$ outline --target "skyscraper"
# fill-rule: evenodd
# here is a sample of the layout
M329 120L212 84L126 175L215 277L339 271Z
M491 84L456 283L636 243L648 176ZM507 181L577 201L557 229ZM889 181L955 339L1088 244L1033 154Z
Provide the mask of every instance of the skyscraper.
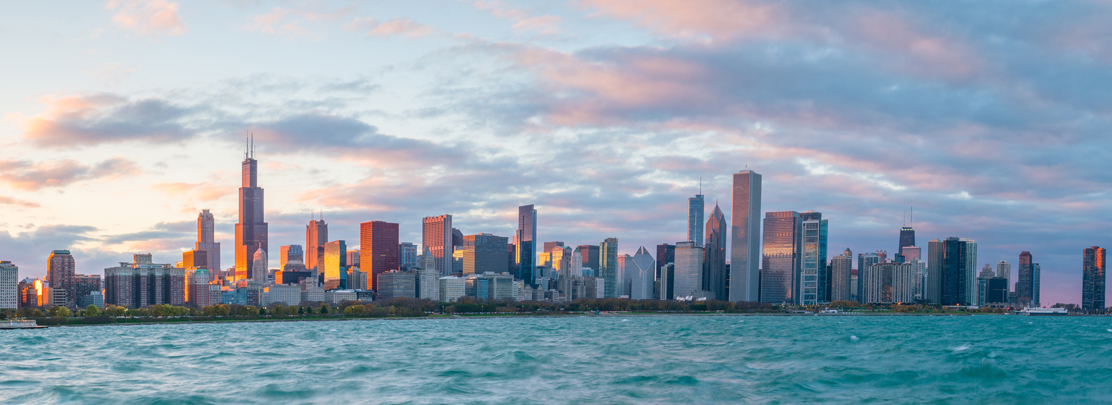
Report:
M343 239L329 242L324 245L324 252L323 263L320 264L319 272L323 275L325 288L326 290L330 290L340 288L350 288L350 286L346 286L347 274L347 265L346 261L347 255L346 243Z
M704 248L704 289L712 293L710 298L722 301L729 301L729 292L727 286L726 253L728 230L723 212L716 203L711 215L706 224L706 236Z
M704 206L704 196L700 193L689 199L688 235L687 236L689 241L695 242L696 246L703 246Z
M239 190L239 221L235 226L235 255L236 259L235 276L237 280L253 279L253 260L257 250L269 251L268 242L268 225L264 219L264 190L258 186L257 177L257 162L253 157L253 143L245 153L245 160L241 163L242 186Z
M605 280L604 293L604 298L617 298L618 289L617 285L618 279L617 280L618 264L617 260L618 254L618 238L607 238L600 244L599 267L597 270L598 277Z
M996 264L996 277L1000 278L1009 279L1010 281L1010 263L1004 260L1002 260ZM1010 282L1009 284L1009 290L1010 288Z
M1022 306L1031 306L1034 293L1034 278L1032 262L1032 256L1029 251L1024 251L1019 255L1018 270L1018 279L1015 290L1018 304Z
M580 245L576 248L580 251L582 267L580 268L589 268L593 270L597 273L599 269L599 263L600 247L597 245Z
M436 268L440 273L442 277L450 276L453 269L453 253L454 251L452 225L452 216L448 214L439 216L423 218L422 250L428 249L430 253L435 260Z
M669 263L674 263L674 257L675 245L665 243L657 246L657 257L656 255L657 262L656 277L659 281L663 273L662 272L663 267Z
M976 291L975 267L976 259L976 245L973 241L954 237L950 237L941 242L941 251L943 255L941 259L942 265L940 270L941 280L941 305L973 305L977 298Z
M747 169L733 175L730 264L731 266L729 300L733 302L744 301L758 301L760 292L760 278L759 267L762 255L760 240L761 188L762 176Z
M760 281L760 301L768 303L799 303L798 285L801 263L801 223L799 213L793 211L767 212L764 222L763 249L763 260Z
M508 247L508 238L486 233L464 236L462 272L464 276L475 274L483 274L488 272L497 273L509 272L507 255Z
M896 252L903 253L903 248L916 246L915 241L915 232L913 228L909 226L903 226L900 231L899 248Z
M629 295L631 299L643 300L655 298L653 293L655 274L656 268L655 261L644 246L641 246L632 258L631 263L627 263L626 271L630 274L631 283Z
M46 276L49 287L54 288L60 288L65 290L67 295L67 306L72 306L77 301L76 290L75 261L69 250L54 250L48 257L47 275Z
M417 259L418 251L417 246L409 242L403 242L399 244L399 268L406 269L417 266ZM439 275L437 277L439 280Z
M852 253L850 249L846 248L843 254L834 257L831 261L831 271L832 275L831 294L830 301L847 301L851 299L852 258Z
M1104 285L1108 277L1108 266L1108 250L1098 246L1086 248L1081 258L1081 309L1090 314L1104 314Z
M280 270L285 270L287 262L293 261L297 262L304 263L305 257L303 249L301 245L288 245L280 247Z
M216 271L220 270L220 243L215 242L214 237L214 217L208 209L204 209L198 216L198 238L195 244L195 250L204 251L206 256L206 264L204 268Z
M328 242L328 226L322 217L319 219L312 219L306 227L306 243L304 247L305 265L306 269L312 270L318 267L320 255L318 251L324 244Z
M800 275L796 279L798 302L804 305L815 305L821 302L829 302L827 291L828 287L826 263L827 233L827 220L821 219L821 213L813 212L800 213L802 234Z
M929 302L935 304L942 304L942 279L943 259L945 255L942 241L938 239L934 239L928 242L927 279L925 290L925 299Z
M536 287L535 279L536 255L536 230L537 212L531 203L530 205L520 206L518 216L518 228L516 236L517 256L517 271L516 278L524 281L528 286Z
M856 282L857 298L859 303L867 303L865 300L865 270L872 266L881 262L879 255L875 253L866 253L858 254L858 265Z
M0 261L0 309L18 309L20 300L19 295L18 267L13 264L9 261Z
M702 284L703 279L702 275L703 265L703 250L691 241L676 243L674 269L673 290L676 297L694 296L705 290Z
M377 291L379 278L382 273L392 270L400 270L399 249L399 224L381 221L361 222L360 229L360 269L368 275L368 286L351 286L348 288L357 288Z

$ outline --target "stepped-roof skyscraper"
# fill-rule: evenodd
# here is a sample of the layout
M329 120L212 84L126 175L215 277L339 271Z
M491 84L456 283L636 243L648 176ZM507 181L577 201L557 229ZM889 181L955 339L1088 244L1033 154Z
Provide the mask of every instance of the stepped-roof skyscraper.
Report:
M727 284L726 262L727 232L726 219L717 202L706 224L706 236L704 248L704 258L703 289L711 293L710 298L725 301L729 299Z
M235 276L237 280L253 279L254 258L256 251L260 249L268 252L268 225L264 219L264 190L258 186L257 177L257 162L253 157L254 148L252 142L245 152L245 158L242 164L242 186L239 190L239 221L235 226L235 255L236 259Z
M318 267L321 257L323 257L323 245L329 242L328 233L328 225L323 219L323 213L321 213L320 218L313 217L306 227L306 243L304 249L304 263L307 269L314 269Z
M730 277L729 300L733 302L744 301L759 301L759 267L762 256L760 240L761 214L761 191L762 175L749 170L744 170L733 175L730 264Z

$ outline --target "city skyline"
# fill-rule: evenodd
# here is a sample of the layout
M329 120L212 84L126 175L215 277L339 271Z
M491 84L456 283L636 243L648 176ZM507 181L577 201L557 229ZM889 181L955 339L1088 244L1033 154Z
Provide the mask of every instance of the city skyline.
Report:
M620 254L686 239L686 200L697 193L700 176L707 202L716 200L732 222L731 175L748 167L764 175L762 211L822 212L830 221L829 251L895 252L903 210L915 202L917 242L955 237L977 240L979 266L1008 260L1015 282L1018 252L1030 251L1041 266L1042 302L1080 303L1082 248L1109 245L1105 220L1092 220L1108 209L1109 182L1102 165L1073 157L1107 149L1109 126L1102 106L1108 104L1101 45L1072 47L1068 38L1093 39L1082 20L1073 36L1043 44L1004 22L979 23L977 11L952 20L943 5L868 5L870 13L828 9L830 21L785 4L768 5L775 27L710 24L714 15L696 12L683 21L665 2L646 1L643 14L592 1L578 5L444 3L474 22L463 25L402 3L347 8L339 2L301 5L189 3L176 5L172 21L151 22L134 7L91 3L56 12L40 4L17 4L0 19L20 36L0 38L22 63L1 67L12 79L0 99L0 136L12 156L0 162L0 206L8 212L0 223L0 258L20 266L21 277L45 275L44 257L54 250L71 250L80 274L97 274L136 253L151 253L161 262L173 262L196 244L197 213L210 208L224 268L235 262L236 182L244 132L251 131L258 141L259 185L267 190L268 267L277 268L277 246L299 244L308 214L324 209L331 225L330 240L345 240L354 249L362 221L399 223L400 241L420 244L421 217L449 214L463 234L514 235L518 205L535 204L540 217L536 243L560 239L572 246L617 237ZM1021 24L1036 15L1099 15L1110 11L1092 4L1019 5L1004 12ZM1025 58L1010 59L981 29L1031 46ZM889 20L872 31L837 25L837 18ZM1029 72L1042 69L1091 82L1085 89ZM820 27L843 38L834 44L806 34ZM767 46L786 45L786 57L769 60ZM285 48L323 66L285 60ZM832 90L817 76L857 85ZM828 58L820 70L805 61L812 57ZM398 55L378 61L353 54ZM539 20L496 11L520 10ZM999 81L1027 89L1021 96ZM537 29L536 21L558 21Z

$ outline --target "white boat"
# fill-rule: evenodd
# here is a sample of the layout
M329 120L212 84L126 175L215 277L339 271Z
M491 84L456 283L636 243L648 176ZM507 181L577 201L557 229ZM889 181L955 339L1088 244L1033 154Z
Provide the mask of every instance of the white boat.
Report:
M0 323L0 330L7 329L43 329L47 327L43 326L38 326L36 320L28 320L15 319Z
M1068 310L1064 308L1031 308L1029 307L1020 312L1029 316L1063 316L1068 315Z
M836 309L832 309L828 308L822 310L821 313L826 314L836 314L840 312Z

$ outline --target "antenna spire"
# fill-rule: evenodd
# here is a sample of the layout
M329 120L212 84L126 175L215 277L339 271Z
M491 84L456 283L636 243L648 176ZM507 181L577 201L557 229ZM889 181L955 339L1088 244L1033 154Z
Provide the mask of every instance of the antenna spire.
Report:
M699 194L701 195L702 193L701 178L700 176L699 181Z

